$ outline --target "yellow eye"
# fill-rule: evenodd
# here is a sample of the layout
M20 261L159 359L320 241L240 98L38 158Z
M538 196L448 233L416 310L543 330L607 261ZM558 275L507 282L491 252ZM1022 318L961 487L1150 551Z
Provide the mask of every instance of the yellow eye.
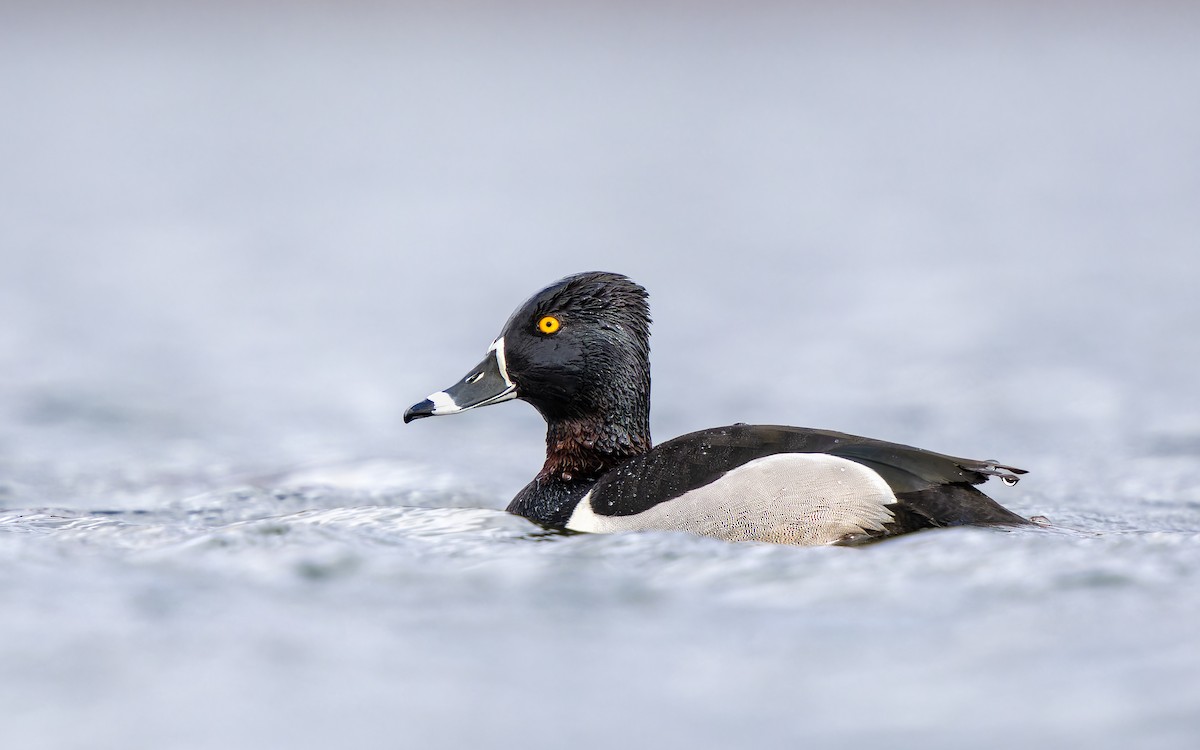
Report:
M561 328L561 323L556 317L547 315L541 318L537 325L538 329L541 333L549 335L557 332Z

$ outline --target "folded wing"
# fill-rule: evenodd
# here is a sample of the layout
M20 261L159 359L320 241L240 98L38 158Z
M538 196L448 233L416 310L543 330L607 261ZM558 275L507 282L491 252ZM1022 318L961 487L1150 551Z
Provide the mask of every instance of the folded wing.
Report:
M859 543L923 528L958 525L1016 525L1029 523L972 487L996 475L1010 485L1025 471L993 462L958 458L897 444L835 432L783 426L735 425L686 434L632 459L605 475L576 507L567 527L581 531L676 529L736 540L754 539L797 544Z

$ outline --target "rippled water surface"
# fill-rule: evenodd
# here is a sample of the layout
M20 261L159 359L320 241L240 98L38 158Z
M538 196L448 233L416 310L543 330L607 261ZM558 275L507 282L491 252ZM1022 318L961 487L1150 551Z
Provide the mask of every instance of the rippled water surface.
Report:
M5 156L0 198L0 745L19 748L688 747L1196 747L1200 739L1200 211L1199 16L1190 4L1154 3L1102 11L1077 4L887 6L827 4L721 6L429 8L266 4L182 10L13 6L0 29ZM1048 516L1049 530L927 532L856 550L726 543L679 534L551 536L501 510L540 465L542 422L520 402L402 426L403 408L464 375L523 298L563 274L594 268L626 272L652 292L655 437L740 421L827 427L1027 467L1022 483L989 491L1014 511Z

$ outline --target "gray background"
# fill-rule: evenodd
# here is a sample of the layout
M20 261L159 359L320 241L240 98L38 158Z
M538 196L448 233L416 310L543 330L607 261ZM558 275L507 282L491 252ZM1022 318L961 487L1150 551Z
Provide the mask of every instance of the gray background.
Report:
M250 6L7 4L0 10L0 560L0 737L7 748L608 746L615 743L709 746L884 743L888 746L1193 746L1200 734L1200 400L1196 385L1200 354L1200 16L1194 3L856 3L446 4L257 3ZM920 535L859 551L733 545L672 534L540 540L526 523L498 512L541 465L541 419L523 403L401 426L403 408L463 376L523 298L562 275L591 268L626 272L652 293L655 437L737 421L822 426L1030 468L1021 485L991 491L1015 511L1048 515L1063 530L1014 534L963 530Z

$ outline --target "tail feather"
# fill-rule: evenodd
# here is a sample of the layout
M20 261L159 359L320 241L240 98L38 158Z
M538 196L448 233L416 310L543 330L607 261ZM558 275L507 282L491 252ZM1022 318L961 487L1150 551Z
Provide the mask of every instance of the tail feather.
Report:
M919 491L896 494L899 505L929 520L931 526L987 525L1027 525L1032 522L1005 508L988 496L971 485L963 483L954 483Z
M1027 474L1028 470L1001 464L994 460L980 461L960 460L959 464L961 468L983 475L985 479L989 477L998 477L1007 485L1011 486L1017 483L1021 475Z
M897 493L897 503L889 506L895 519L879 531L869 531L842 540L838 543L845 546L856 546L922 529L968 525L987 526L1023 526L1037 524L1007 509L968 483L953 483L917 491Z

